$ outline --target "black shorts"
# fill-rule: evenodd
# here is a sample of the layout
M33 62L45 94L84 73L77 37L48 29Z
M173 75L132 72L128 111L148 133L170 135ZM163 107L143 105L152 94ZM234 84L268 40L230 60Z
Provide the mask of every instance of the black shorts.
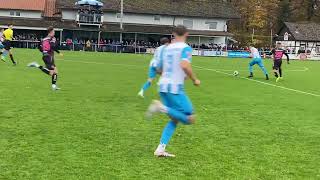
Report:
M54 70L56 66L54 61L54 57L50 55L45 55L44 57L43 55L43 60L45 64L47 69L52 70Z
M6 40L3 42L4 48L4 49L9 51L12 47L12 42L8 40Z
M282 60L274 60L273 70L274 69L275 70L279 70L280 69L282 64Z

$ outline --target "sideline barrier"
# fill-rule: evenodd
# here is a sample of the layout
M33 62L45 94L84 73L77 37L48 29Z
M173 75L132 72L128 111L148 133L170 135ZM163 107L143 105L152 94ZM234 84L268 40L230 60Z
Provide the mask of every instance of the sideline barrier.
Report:
M249 58L250 57L250 53L249 52L239 51L228 51L228 57L231 58Z
M103 52L125 53L144 54L153 54L155 50L155 47L148 46L130 45L105 44L92 44L88 47L85 43L74 43L69 45L65 42L61 42L60 48L61 50L80 51ZM195 56L214 57L218 57L241 58L249 58L250 54L249 52L240 50L234 51L224 51L213 49L197 49L195 48L191 54ZM290 59L297 60L309 60L320 61L320 53L303 53L299 54L291 53L289 55ZM18 40L13 40L13 47L18 48L22 48L37 49L39 45L40 41ZM264 58L272 58L270 51L266 51L264 52L260 52ZM287 57L283 57L284 59Z

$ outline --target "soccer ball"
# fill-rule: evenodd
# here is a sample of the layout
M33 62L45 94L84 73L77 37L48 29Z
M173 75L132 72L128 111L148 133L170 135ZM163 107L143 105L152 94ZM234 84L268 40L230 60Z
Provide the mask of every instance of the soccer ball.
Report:
M238 71L234 71L233 75L236 76L240 75L239 74L239 72Z

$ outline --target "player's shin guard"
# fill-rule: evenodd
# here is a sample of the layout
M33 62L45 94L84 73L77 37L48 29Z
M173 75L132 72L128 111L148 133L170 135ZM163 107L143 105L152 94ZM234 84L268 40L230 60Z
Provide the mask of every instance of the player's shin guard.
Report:
M56 84L56 83L58 79L58 75L56 73L52 75L52 84Z
M16 63L14 59L12 54L10 54L10 58L13 64L15 65Z
M282 76L282 70L283 69L279 68L279 74L281 78Z
M39 69L43 72L48 75L50 74L50 71L46 68L42 67L44 66L39 66Z
M189 120L187 115L181 112L171 108L167 108L167 114L172 118L179 121L184 124L190 124Z
M151 82L149 81L147 81L143 86L142 88L144 92L145 91L151 86Z
M177 124L175 122L171 121L166 125L166 126L163 131L162 134L161 138L160 143L161 144L167 145L169 142L174 133L177 126Z

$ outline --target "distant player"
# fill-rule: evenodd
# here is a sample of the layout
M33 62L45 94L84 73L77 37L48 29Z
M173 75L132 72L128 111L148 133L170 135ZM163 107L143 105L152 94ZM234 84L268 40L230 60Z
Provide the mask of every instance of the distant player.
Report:
M3 35L4 29L0 29L0 54L2 54L4 47L3 43L4 39Z
M43 57L42 58L45 64L45 67L39 65L38 63L34 62L31 63L27 66L31 67L35 67L38 68L44 73L51 76L52 78L52 89L55 90L59 90L58 86L56 85L58 78L58 70L55 64L54 53L55 52L60 53L58 54L62 55L58 49L57 48L56 38L53 36L55 36L55 32L53 27L49 27L47 30L48 32L48 36L42 40L41 44L39 48L43 55Z
M192 48L185 43L188 35L187 29L183 26L178 26L174 28L173 34L175 37L175 42L167 46L164 50L163 54L160 59L160 62L158 66L159 71L163 71L159 81L159 89L160 97L162 102L154 100L147 112L147 117L151 117L157 113L162 113L167 114L170 118L170 120L164 129L161 138L160 143L154 153L155 156L160 157L175 157L175 155L167 153L165 149L169 142L179 122L186 125L192 124L195 122L195 118L192 104L184 90L184 82L187 77L191 79L194 85L199 86L200 82L193 73L191 65L192 57Z
M268 73L263 63L263 61L259 52L258 49L257 49L252 45L250 45L251 57L253 58L251 62L249 64L249 70L250 74L248 78L252 78L254 77L253 74L253 66L257 64L260 67L264 74L266 78L266 80L270 80L269 79Z
M14 65L16 65L17 64L14 59L13 56L11 48L12 48L13 34L14 33L13 30L13 25L11 24L9 24L7 29L3 32L4 42L3 40L4 50L1 54L0 52L1 55L2 53L1 60L5 62L6 60L6 56L9 54L11 60Z
M282 59L284 54L287 58L287 63L290 64L290 61L289 56L285 50L281 48L281 43L277 43L276 48L272 50L274 61L273 69L275 74L276 79L277 77L276 82L278 82L283 78L282 69Z
M157 66L160 60L159 59L162 53L164 48L169 44L170 40L167 38L165 37L160 40L162 46L158 47L155 52L154 55L154 56L150 63L149 69L149 73L147 82L143 85L139 93L138 94L139 96L144 97L144 94L146 90L150 87L153 81L156 77L157 73Z

